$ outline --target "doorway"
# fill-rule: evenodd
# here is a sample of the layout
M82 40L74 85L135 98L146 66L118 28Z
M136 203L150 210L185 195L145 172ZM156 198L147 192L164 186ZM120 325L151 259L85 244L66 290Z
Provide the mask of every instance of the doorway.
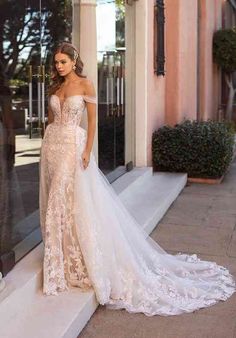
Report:
M126 21L126 6L125 1L109 0L97 0L97 49L98 71L98 150L99 166L110 182L112 182L133 167L132 160L126 153L127 146L126 127L127 116L126 83L127 74L126 67Z

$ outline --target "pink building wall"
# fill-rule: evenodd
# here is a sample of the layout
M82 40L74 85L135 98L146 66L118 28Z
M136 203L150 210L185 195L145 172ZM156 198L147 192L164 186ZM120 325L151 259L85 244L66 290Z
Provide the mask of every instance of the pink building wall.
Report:
M154 32L153 28L154 22L154 10L153 12L154 4L154 0L148 2L148 23L148 44L149 48L148 53L148 72L147 70L148 77L147 84L148 88L147 105L147 110L148 114L147 121L147 135L148 133L147 148L148 148L147 159L148 164L151 165L152 157L151 148L152 144L152 134L157 128L165 123L165 78L162 76L157 76L154 72L154 53L153 46Z
M212 41L214 32L218 29L222 27L222 5L221 1L215 0L200 0L200 9L201 13L200 22L199 32L200 46L200 54L199 63L200 67L199 82L200 80L199 87L200 91L199 102L199 114L200 118L205 120L209 118L214 119L217 115L218 108L220 100L221 86L220 88L221 80L221 75L220 71L217 67L213 62L212 47Z
M155 75L153 69L153 40L154 0L148 2L148 72L148 95L147 140L147 153L148 165L151 165L152 158L151 149L152 132L165 124L173 125L185 119L195 119L199 118L206 119L216 117L220 100L221 86L221 74L217 67L213 62L212 51L212 40L214 32L218 29L222 27L222 1L216 0L165 0L165 15L166 21L165 25L166 51L166 73L165 77Z
M186 118L192 119L196 117L197 105L197 0L173 0L166 0L166 61L166 94L165 98L166 102L165 122L172 125Z

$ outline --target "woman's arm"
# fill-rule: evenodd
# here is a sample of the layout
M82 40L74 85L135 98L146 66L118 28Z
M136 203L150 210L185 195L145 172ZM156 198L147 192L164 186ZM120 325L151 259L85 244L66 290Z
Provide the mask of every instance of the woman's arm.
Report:
M90 158L90 154L93 146L94 138L96 130L96 104L88 102L86 102L87 112L88 121L87 140L85 149L82 156L84 168L86 169L89 163ZM86 80L85 87L85 94L86 96L95 97L95 91L94 86L92 82L88 80Z

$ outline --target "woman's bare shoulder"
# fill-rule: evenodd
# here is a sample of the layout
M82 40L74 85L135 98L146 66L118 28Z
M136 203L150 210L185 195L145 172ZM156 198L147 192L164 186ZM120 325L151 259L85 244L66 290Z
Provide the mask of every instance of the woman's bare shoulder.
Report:
M95 90L94 86L93 81L90 81L92 80L86 78L86 79L81 80L84 82L81 83L83 87L84 93L85 95L90 96L95 96Z

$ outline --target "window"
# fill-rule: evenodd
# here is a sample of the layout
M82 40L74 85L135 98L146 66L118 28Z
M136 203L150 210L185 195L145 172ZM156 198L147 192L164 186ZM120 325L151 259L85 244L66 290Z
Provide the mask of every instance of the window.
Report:
M164 0L156 0L156 2L154 8L154 71L158 77L159 74L160 75L165 75L165 15Z

